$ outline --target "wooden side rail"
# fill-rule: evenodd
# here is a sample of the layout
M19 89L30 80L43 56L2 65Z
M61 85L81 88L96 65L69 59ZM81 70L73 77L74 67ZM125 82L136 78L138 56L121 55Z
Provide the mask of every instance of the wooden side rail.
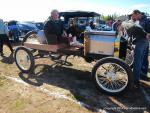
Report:
M68 47L67 45L63 44L50 45L46 44L38 44L26 43L25 41L24 46L32 49L34 49L46 51L57 52L58 49L63 49L64 47L64 49Z

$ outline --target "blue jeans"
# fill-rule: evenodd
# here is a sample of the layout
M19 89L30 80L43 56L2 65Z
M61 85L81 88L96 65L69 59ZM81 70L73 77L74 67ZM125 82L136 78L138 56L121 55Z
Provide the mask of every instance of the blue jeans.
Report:
M146 47L146 52L144 58L142 68L142 75L145 76L143 75L147 76L149 64L148 56L149 54L149 43L147 49Z
M149 46L148 40L146 39L140 39L142 40L138 40L135 44L134 57L133 71L134 77L134 81L137 82L140 80L140 75L143 70L145 74L146 73L148 72L148 50L147 50Z

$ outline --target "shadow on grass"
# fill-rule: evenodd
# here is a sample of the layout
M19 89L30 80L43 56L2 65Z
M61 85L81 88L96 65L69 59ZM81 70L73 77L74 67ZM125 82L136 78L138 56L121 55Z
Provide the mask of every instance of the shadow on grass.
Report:
M81 101L91 106L91 108L87 108L92 111L95 111L91 109L96 107L99 107L97 108L103 109L102 108L97 100L99 100L100 93L95 89L95 85L94 85L92 80L91 73L87 71L83 71L74 69L68 67L64 67L56 65L36 65L35 70L36 72L36 69L42 66L43 68L43 69L39 71L32 74L19 73L20 78L27 83L28 83L35 86L40 86L44 83L62 88L68 90L69 90L76 100ZM70 65L72 64L68 64L66 65ZM103 95L102 93L101 95ZM104 101L103 103L105 103Z
M68 67L67 67L60 65L47 65L39 64L41 65L36 65L35 69L35 73L31 74L20 73L19 75L21 79L30 84L36 86L40 86L44 84L44 83L62 88L70 91L72 95L73 95L75 99L91 106L91 108L86 108L92 111L94 111L96 110L92 108L97 108L102 109L110 107L115 108L120 107L123 105L129 107L146 107L146 111L148 109L148 105L145 103L143 95L140 90L138 91L129 91L124 94L119 96L113 97L115 101L112 101L108 96L101 93L97 90L93 82L91 75L92 74L88 71L79 70ZM117 109L110 109L106 111L108 111L112 113L129 112L127 113L138 112L143 112L143 110L134 110L128 111L130 110L121 109L115 110ZM41 67L43 68L39 71L38 68ZM117 103L118 101L119 103L119 104ZM121 102L121 106L120 104Z

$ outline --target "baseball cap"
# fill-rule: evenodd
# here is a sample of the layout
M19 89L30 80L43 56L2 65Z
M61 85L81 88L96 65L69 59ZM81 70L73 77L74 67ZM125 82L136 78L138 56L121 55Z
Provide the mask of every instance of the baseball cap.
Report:
M136 14L140 14L142 13L138 10L133 10L131 14L129 15Z

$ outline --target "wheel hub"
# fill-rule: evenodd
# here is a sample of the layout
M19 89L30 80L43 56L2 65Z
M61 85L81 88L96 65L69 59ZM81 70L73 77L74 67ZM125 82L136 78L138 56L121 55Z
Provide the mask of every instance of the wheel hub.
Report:
M27 52L23 50L19 50L16 55L17 60L16 58L18 64L20 67L20 68L25 70L29 69L30 65L31 65L30 58L30 57Z
M108 72L107 71L106 76L109 81L113 81L116 80L116 74L113 72Z

